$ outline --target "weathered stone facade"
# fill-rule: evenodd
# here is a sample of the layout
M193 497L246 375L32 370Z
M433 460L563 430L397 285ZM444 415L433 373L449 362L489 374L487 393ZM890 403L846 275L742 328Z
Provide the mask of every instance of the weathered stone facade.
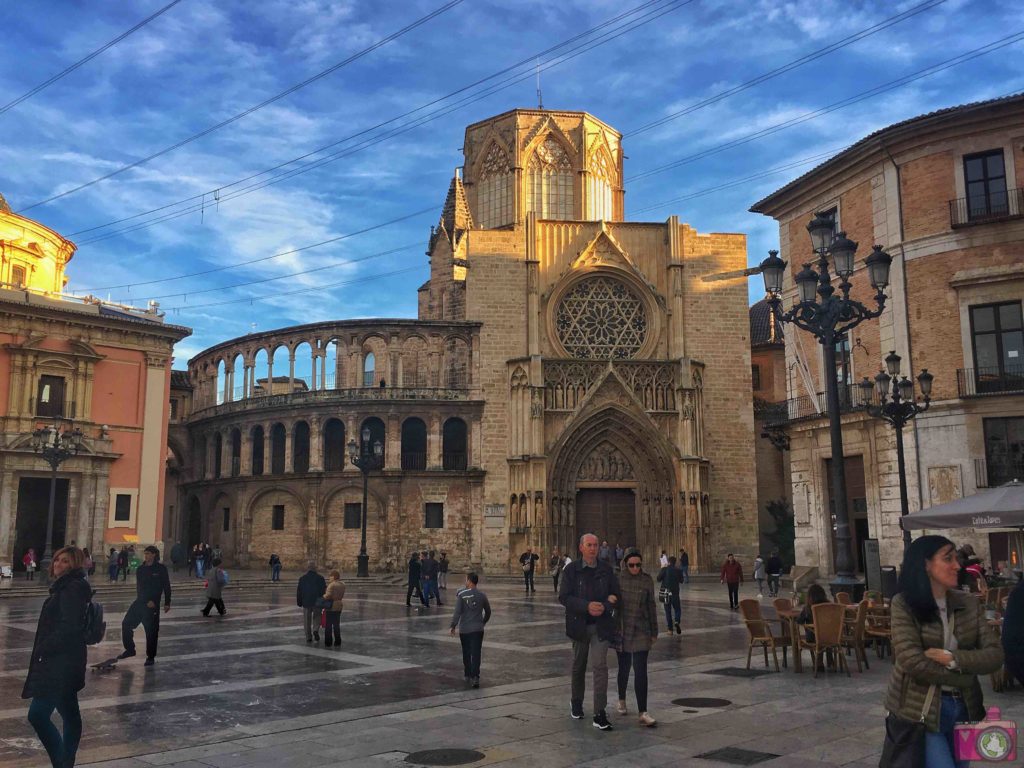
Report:
M733 234L702 235L673 217L662 223L623 222L622 151L618 132L585 113L517 109L466 129L464 178L457 172L429 244L430 280L419 290L419 319L323 323L246 336L207 350L188 364L195 398L187 423L193 457L191 475L181 488L180 536L186 536L190 511L202 534L242 559L259 561L273 550L293 561L310 556L351 567L360 532L344 528L344 504L359 501L361 476L347 463L326 462L324 437L327 419L340 419L347 440L369 419L379 419L387 464L370 478L368 536L371 567L403 566L407 551L426 546L447 550L453 562L505 571L525 548L574 550L578 534L591 529L607 540L639 545L648 557L686 545L695 568L708 568L728 551L752 554L758 542L746 287L744 279L702 280L746 267L745 237ZM280 378L286 362L272 352L285 345L290 361L300 343L309 342L314 370L308 382ZM260 476L253 470L254 435L262 434L264 457L275 453L271 433L280 424L280 463ZM427 504L443 504L443 528L427 528ZM311 436L308 464L294 462L307 430ZM284 530L272 530L273 506L285 507ZM256 373L259 350L271 361L265 378Z

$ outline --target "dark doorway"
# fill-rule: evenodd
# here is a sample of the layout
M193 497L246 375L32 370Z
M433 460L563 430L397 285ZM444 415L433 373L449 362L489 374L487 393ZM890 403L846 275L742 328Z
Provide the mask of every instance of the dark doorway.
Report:
M19 483L17 510L15 546L13 556L14 564L17 569L23 570L22 558L29 547L35 548L37 565L42 558L46 548L46 538L49 497L51 480L47 478L22 478ZM55 496L55 507L52 545L54 552L65 544L66 525L69 493L69 480L57 478Z
M186 542L189 549L201 542L202 530L200 505L197 498L193 497L189 502L188 508L187 529Z
M577 539L585 533L593 533L602 541L607 540L613 547L617 542L626 547L637 544L635 517L635 499L633 491L629 489L583 489L578 492L576 504Z
M867 515L866 492L863 457L859 455L846 457L844 461L844 466L847 495L847 507L853 550L854 566L858 572L863 572L863 561L862 542L870 536ZM835 569L836 540L835 535L835 508L832 487L832 468L831 459L825 459L825 468L828 488L830 517L828 523L831 530L832 552L832 568Z
M345 425L338 419L332 418L325 423L323 436L324 444L324 471L342 471L344 467L346 451L345 438Z
M401 466L403 470L425 470L427 463L427 429L425 424L421 419L413 417L407 419L402 423L401 432Z

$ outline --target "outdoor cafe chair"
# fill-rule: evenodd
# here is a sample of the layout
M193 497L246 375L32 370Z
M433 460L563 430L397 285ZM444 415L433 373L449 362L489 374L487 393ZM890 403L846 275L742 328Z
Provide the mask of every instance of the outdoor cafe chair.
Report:
M835 602L840 605L852 605L851 595L847 592L838 592L835 596Z
M867 609L865 629L865 638L874 644L878 658L883 658L887 647L891 647L891 619L889 607L875 607Z
M770 624L761 614L760 604L758 600L748 598L740 601L740 610L749 635L749 642L746 669L750 669L752 652L755 645L760 645L764 653L765 666L768 667L768 650L771 649L776 672L780 672L776 649L778 639L774 637Z
M853 618L847 618L844 628L843 643L844 647L853 651L857 664L858 672L862 672L861 664L863 660L864 667L870 670L865 651L865 629L868 606L867 600L863 600L857 605L857 609Z
M800 651L805 648L811 651L814 665L814 676L816 679L820 666L824 666L824 654L830 651L838 664L850 677L850 672L842 652L842 643L845 609L842 605L834 603L823 603L811 606L814 627L810 627L814 634L814 641L808 641L804 635L799 638Z

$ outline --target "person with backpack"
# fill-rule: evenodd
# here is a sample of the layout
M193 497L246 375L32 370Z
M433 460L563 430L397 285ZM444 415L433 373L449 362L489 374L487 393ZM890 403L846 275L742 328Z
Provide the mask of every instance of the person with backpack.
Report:
M171 586L167 568L159 562L159 550L155 545L148 545L144 551L144 563L136 570L137 596L129 608L122 622L122 642L125 650L117 657L123 659L135 656L134 629L141 623L145 629L147 658L144 666L153 666L157 652L161 596L164 601L163 612L169 612L171 603Z
M91 597L91 589L86 579L84 553L76 547L63 547L55 553L49 571L51 582L49 594L41 610L22 698L31 700L28 711L28 720L35 730L54 768L73 766L82 734L82 721L78 701L78 692L84 688L87 658L86 639L83 630ZM55 709L62 720L62 732L50 720Z
M214 558L212 562L213 570L209 575L206 586L207 605L200 611L204 617L208 617L212 608L216 606L219 616L226 615L226 610L222 596L222 591L228 582L228 574L221 566L221 558Z

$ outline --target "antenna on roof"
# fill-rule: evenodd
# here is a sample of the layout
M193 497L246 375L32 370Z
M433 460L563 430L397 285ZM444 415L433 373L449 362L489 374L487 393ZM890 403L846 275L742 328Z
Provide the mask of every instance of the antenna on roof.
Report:
M543 109L542 93L541 86L541 69L539 59L536 60L536 91L538 103L538 109Z

